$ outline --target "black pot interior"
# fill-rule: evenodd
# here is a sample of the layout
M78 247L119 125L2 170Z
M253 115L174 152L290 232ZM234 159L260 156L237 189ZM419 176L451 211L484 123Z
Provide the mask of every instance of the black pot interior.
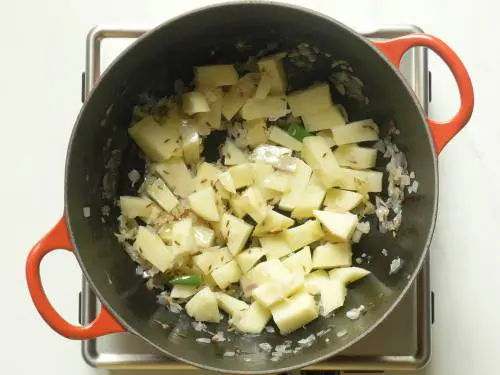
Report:
M205 9L171 21L145 36L122 56L103 77L82 110L74 131L68 153L66 177L66 214L81 265L94 290L125 326L171 356L206 368L230 372L273 372L310 363L337 353L374 327L397 302L420 266L433 228L436 204L436 169L434 152L420 109L399 76L387 62L361 38L342 26L319 15L288 7L268 4L235 4ZM168 314L156 302L155 295L146 289L142 278L135 274L135 265L115 239L117 210L114 199L119 195L132 192L127 174L132 168L142 169L135 145L129 140L126 131L130 121L132 107L144 92L158 98L174 92L174 80L180 78L188 83L192 78L192 65L241 62L273 43L277 43L278 51L291 49L304 42L332 55L330 61L318 61L313 70L301 72L300 78L290 80L296 90L315 80L325 80L331 72L331 60L342 59L348 61L365 84L365 93L371 102L364 106L345 99L332 87L335 101L345 105L352 121L372 116L380 123L384 134L389 119L393 119L402 133L395 141L408 157L409 169L414 171L420 184L418 194L406 201L402 228L398 238L373 232L354 248L354 258L367 254L362 265L372 271L372 275L352 286L346 305L332 318L319 320L285 338L268 332L255 336L224 333L231 341L208 345L197 343L194 338L211 336L193 331L186 316ZM295 348L296 341L328 328L332 328L329 333L298 353L284 356L278 363L270 361L270 354L259 349L258 343L278 344L291 339ZM368 310L358 321L351 321L345 317L345 310L364 304ZM390 262L396 255L404 261L403 270L389 277ZM169 323L171 329L163 329L154 321L161 311L162 320ZM227 331L224 323L219 327L211 325L210 331ZM235 351L239 354L232 358L223 357L224 351ZM111 209L110 216L102 216L101 211L107 204ZM84 218L83 207L91 208L91 217ZM337 338L337 332L348 330L345 336ZM389 256L381 255L382 248L389 250Z

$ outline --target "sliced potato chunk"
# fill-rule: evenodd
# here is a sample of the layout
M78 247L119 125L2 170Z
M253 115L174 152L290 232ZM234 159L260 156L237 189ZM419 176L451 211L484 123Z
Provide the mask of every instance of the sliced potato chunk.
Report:
M218 302L218 306L224 311L230 315L234 317L241 316L245 311L249 309L249 305L246 303L225 293L219 292L214 292Z
M265 179L264 180L264 187L282 193L288 192L292 174L288 172L276 171Z
M210 112L204 113L199 113L195 115L196 122L200 125L204 125L208 126L213 129L221 129L222 103L223 105L223 91L219 88L202 88L198 90L203 93L208 103L210 108Z
M198 287L190 285L174 285L171 290L170 297L176 299L185 299L190 297L197 293L198 289Z
M326 193L326 189L325 189L317 176L313 173L307 187L306 187L303 198L299 201L297 205L292 212L291 217L298 219L303 219L313 217L313 211L319 209L324 199Z
M152 220L155 220L161 212L161 209L149 199L145 197L125 196L120 196L119 203L121 212L125 217L133 219L139 217L147 223Z
M261 78L257 87L255 94L255 99L264 99L270 94L272 87L273 81L269 73L262 73Z
M379 139L379 130L377 124L371 119L369 119L360 121L346 124L347 125L331 129L332 130L333 137L336 145L342 145L346 144L363 142L368 141L374 141Z
M348 267L344 268L338 268L334 269L329 272L329 277L333 280L340 280L343 284L347 285L356 281L370 274L370 271L359 267Z
M298 329L312 321L318 317L318 308L312 296L304 292L299 292L291 297L271 307L272 316L282 335L285 335Z
M141 256L161 271L164 272L171 268L173 264L176 251L175 247L165 245L159 236L149 228L142 226L140 226L133 246L137 249Z
M201 126L193 122L193 124L187 124L181 127L180 134L181 134L183 158L185 162L191 165L194 165L198 163L200 159L202 149L201 148L202 139L201 139L199 131Z
M253 120L246 121L247 137L247 142L250 147L254 147L259 145L264 144L268 141L267 126L265 119L257 119Z
M213 279L216 283L219 288L224 289L228 287L232 283L238 282L242 274L237 262L234 259L212 271L211 275Z
M197 224L193 226L195 240L198 247L203 249L208 248L214 245L215 239L215 234L213 230L207 226L201 224Z
M224 146L222 151L224 156L224 164L228 166L235 165L243 164L248 162L248 159L245 153L240 149L231 141L227 141Z
M270 93L274 95L281 95L286 93L287 85L287 79L286 74L283 67L282 59L287 55L283 53L278 54L266 57L258 61L258 65L259 69L263 76L268 75L271 81L270 86Z
M235 194L236 193L236 189L232 176L229 171L226 171L219 174L218 179L222 186L227 192Z
M311 136L303 139L303 146L301 154L303 159L314 171L319 178L322 184L326 187L331 187L338 183L339 175L338 164L333 153L323 137L317 136Z
M341 282L337 280L333 279L327 281L321 285L320 290L320 296L321 306L320 313L322 316L326 316L335 310L343 306L347 293L347 289L345 285Z
M256 163L253 163L253 171L254 187L258 188L262 196L267 200L272 198L277 195L276 191L271 190L265 187L265 182L268 177L274 173L274 169L271 165L261 161L257 161Z
M349 243L340 243L334 244L330 243L326 243L317 247L314 251L312 259L312 267L315 269L329 269L337 267L347 267L352 265L352 251L351 247Z
M324 232L321 228L320 222L316 220L307 220L304 224L291 228L287 229L284 233L286 241L293 251L308 245L320 239L324 236Z
M269 308L277 303L282 301L298 290L303 286L303 275L295 275L289 274L284 278L266 283L259 286L252 291L252 297L264 306Z
M200 66L195 68L195 80L197 87L205 87L210 88L214 87L227 86L235 85L238 81L238 74L236 70L233 65L209 65L205 66Z
M241 164L236 166L230 167L228 170L231 175L235 189L239 189L253 184L253 167L251 163Z
M195 235L191 218L186 218L174 223L172 227L172 232L171 237L174 245L179 246L180 250L184 253L190 254L197 253L198 247L196 242Z
M244 76L235 84L223 98L222 111L223 116L228 120L231 120L245 104L255 93L258 84L260 80L260 74L253 73L249 73Z
M213 271L232 260L232 256L228 249L224 247L224 248L215 247L207 249L203 252L193 257L193 262L205 275L209 275Z
M252 247L241 252L236 256L236 260L241 269L243 273L246 273L257 264L259 260L263 258L265 254L261 247Z
M147 192L150 197L161 207L166 211L169 212L179 203L177 199L164 182L160 179L156 179L152 184L147 187Z
M227 242L227 246L232 254L235 255L241 251L245 245L253 229L253 226L238 218L228 213L224 213L222 217L221 224L221 231Z
M301 116L307 114L316 113L331 107L333 106L329 85L325 82L320 84L316 84L304 90L292 92L288 96L288 103L294 116Z
M271 315L270 311L259 303L255 301L250 305L248 310L244 311L243 315L238 319L233 319L234 326L242 332L257 334L261 332L264 328L270 319Z
M182 158L175 157L156 165L154 169L160 176L174 193L175 194L181 197L186 197L195 191L196 183L185 163Z
M195 192L207 187L214 186L218 179L218 177L221 172L218 168L211 164L206 162L204 162L199 165L195 179Z
M273 234L259 238L262 248L266 255L267 259L275 259L280 258L291 253L293 249L288 243L285 236L282 234Z
M348 242L350 239L358 223L358 218L356 215L349 213L341 213L315 210L314 213L315 217L317 218L330 234L334 238L341 242Z
M367 170L359 171L361 170L354 170L347 168L338 168L339 176L335 186L344 189L349 190L358 191L364 194L370 192L382 192L383 172Z
M190 195L188 199L191 209L199 216L204 219L208 221L220 221L220 216L217 207L215 191L212 187L208 187L200 190Z
M202 112L209 112L210 108L208 103L205 97L201 92L193 91L194 92L189 92L182 95L182 102L183 112L190 116Z
M261 99L252 98L248 99L241 109L241 117L246 120L252 120L262 118L279 118L285 116L287 111L287 104L285 96L268 96L267 98Z
M295 274L304 276L312 271L312 261L311 252L310 248L307 246L303 248L303 249L292 254L283 260L283 264L286 266L289 271Z
M312 171L311 167L310 167L301 160L295 157L296 169L292 176L290 180L290 189L287 193L283 195L279 203L279 208L288 211L292 211L299 203L302 198L303 200L304 193L307 187Z
M321 285L322 285L329 280L329 274L324 270L320 269L306 275L305 276L304 283L305 291L312 295L316 295L320 294Z
M211 291L209 287L204 287L195 295L189 300L185 306L186 311L189 316L193 317L197 321L218 323L220 321L218 305L217 300L215 294Z
M345 121L339 109L334 105L333 105L317 112L302 115L302 119L305 129L311 132L317 132L317 131L329 129L345 125Z
M266 216L264 220L256 226L252 236L262 236L268 234L278 233L294 225L294 220L271 209L269 209Z
M268 211L268 207L265 200L260 192L256 187L253 186L248 188L242 193L241 198L241 206L244 211L257 223L261 223L267 215Z
M288 148L295 151L301 151L302 147L302 143L300 141L293 137L285 131L280 128L276 126L271 126L270 131L269 140L277 144Z
M339 165L347 167L354 169L367 169L372 168L376 166L376 162L378 150L372 148L360 147L355 144L347 144L338 147L334 152L334 155Z
M358 206L362 201L363 195L358 193L340 189L334 188L330 188L326 193L324 204L327 208L327 210L339 212L346 212L351 210Z

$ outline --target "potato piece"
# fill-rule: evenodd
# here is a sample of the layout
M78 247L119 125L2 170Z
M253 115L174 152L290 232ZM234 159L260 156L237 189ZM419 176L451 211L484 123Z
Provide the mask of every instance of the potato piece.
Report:
M299 274L289 274L284 278L266 283L259 286L252 291L252 297L264 306L268 308L281 301L282 301L303 287L303 276Z
M349 213L341 213L315 210L314 215L321 223L331 235L332 237L341 242L348 242L350 239L358 223L358 218L356 215Z
M379 139L379 130L377 125L372 119L364 120L346 124L346 125L332 129L333 137L336 145L342 145L346 144L363 142L368 141L374 141Z
M155 170L165 182L173 192L175 194L181 197L186 197L195 191L196 183L195 179L192 177L191 173L184 162L182 158L174 157L162 163L158 164L154 167Z
M216 203L216 198L214 189L212 187L208 187L200 190L190 195L188 199L191 209L199 216L205 220L210 221L219 221L220 218Z
M134 246L137 249L141 256L157 268L162 272L169 270L173 266L175 253L176 253L175 247L165 245L159 236L149 228L142 226L140 226L138 230Z
M230 209L231 207L231 212L237 217L241 219L246 215L245 206L240 196L233 196L229 201Z
M199 165L195 179L195 191L203 190L202 189L208 187L215 185L218 177L222 172L212 164L204 162Z
M273 259L263 262L259 263L246 274L248 281L257 285L261 285L268 282L272 282L273 280L277 280L286 278L290 273L287 269L279 259Z
M182 104L183 112L190 116L191 116L197 113L204 112L209 112L210 110L209 105L205 97L201 92L194 91L182 94Z
M121 213L125 217L133 219L139 217L147 223L154 221L159 215L163 211L148 198L144 197L124 196L120 196L119 202Z
M275 259L280 258L289 254L294 250L288 243L285 236L282 234L273 234L258 238L259 239L263 250L266 255L267 259Z
M222 217L221 224L221 231L225 239L226 239L228 248L233 255L237 254L242 250L246 243L253 229L253 226L238 218L226 212Z
M197 293L198 289L198 287L190 285L174 285L171 290L170 297L176 299L186 299L192 296Z
M195 67L195 81L197 87L206 88L235 85L238 81L238 74L236 70L233 65L209 65L203 66Z
M227 192L235 194L236 190L233 179L229 171L225 171L227 172L222 172L218 177L218 179L222 186Z
M326 316L335 310L343 306L347 294L347 290L344 284L337 280L329 280L320 286L320 298L321 304L320 313L322 316Z
M252 98L248 99L241 109L241 117L246 120L252 120L262 118L279 118L285 116L287 112L287 106L286 97L282 96L269 96L264 99L260 99Z
M217 299L219 308L220 308L227 313L233 317L239 317L243 315L243 313L249 309L249 305L242 301L227 294L220 292L214 292Z
M271 309L272 316L279 329L281 334L285 335L294 331L309 323L318 317L318 308L312 296L304 292L299 292L291 297L273 306Z
M255 301L250 305L249 309L244 312L240 319L233 319L233 323L236 328L242 332L256 334L261 333L264 328L270 319L271 315L270 311L259 303Z
M334 155L339 165L347 167L354 169L367 169L372 168L376 166L376 162L378 150L372 148L360 147L355 144L348 144L340 146L334 151Z
M203 93L208 103L210 108L210 112L204 113L199 113L195 115L195 119L198 124L208 126L212 129L221 129L222 103L223 105L223 91L219 88L203 88L198 90ZM201 135L208 135L209 131L207 134L199 134Z
M200 224L195 224L193 228L195 240L198 247L204 249L208 248L214 245L215 239L215 234L213 230L207 226Z
M290 191L283 195L279 203L279 208L286 211L292 211L299 203L303 199L305 190L306 190L312 171L310 167L301 160L295 157L296 169L294 173L290 180Z
M329 130L323 130L316 133L316 135L322 137L330 149L331 148L335 146L335 143L333 139L333 135L330 128Z
M248 73L239 80L237 84L235 84L223 98L222 111L223 116L229 121L236 115L245 104L255 93L258 84L260 80L260 74L252 73Z
M319 136L311 136L303 139L303 146L301 154L303 159L315 172L324 186L328 188L334 186L338 181L340 172L338 171L339 167L334 155L324 138Z
M271 126L270 131L269 140L277 144L288 148L295 151L301 151L302 147L302 143L280 128L276 126Z
M195 123L191 124L185 124L181 127L180 131L182 143L182 153L184 161L190 165L194 165L198 163L200 159L201 151L201 146L202 140L199 133L199 126Z
M304 224L291 228L287 229L284 233L286 241L289 245L293 251L306 246L322 238L324 234L319 221L315 220L307 220Z
M304 90L292 92L288 96L288 103L292 111L292 114L296 117L308 114L319 112L333 106L330 91L330 86L326 83L322 83L320 84L316 84Z
M156 179L152 184L147 187L147 192L150 197L161 207L166 211L169 212L179 203L177 199L164 182L160 179Z
M257 87L254 97L256 99L264 99L270 94L272 87L273 82L271 76L267 73L262 73L261 78Z
M241 271L236 261L232 259L231 261L221 266L212 272L211 275L214 280L219 288L224 289L228 287L232 283L238 282L241 276Z
M352 265L352 251L351 247L349 243L339 243L335 244L328 243L319 246L313 251L312 264L313 269L328 269L338 267L347 267Z
M265 119L260 119L250 120L246 122L246 126L247 132L246 139L248 146L253 147L264 144L268 141L267 126Z
M262 236L267 234L271 234L281 232L286 229L294 225L294 220L271 209L268 209L267 215L263 221L256 226L252 236Z
M282 60L286 55L285 53L277 54L263 58L258 61L258 65L260 72L264 75L268 75L271 81L270 93L274 95L286 94L287 84L287 79L286 74L283 67Z
M178 143L179 137L180 119L169 119L164 123L159 123L151 116L149 116L144 118L127 130L130 136L147 156L153 161L160 162L169 159L180 149Z
M329 211L344 212L350 211L359 205L362 201L363 195L358 193L340 189L334 188L330 188L326 193L325 199L323 203Z
M267 215L268 211L268 207L265 200L262 196L258 188L252 186L248 188L242 193L241 198L241 207L257 224L263 221Z
M328 274L325 270L319 269L309 274L305 275L304 286L307 293L314 295L320 295L321 284L322 285L329 280Z
M213 271L232 260L232 256L228 249L224 247L225 248L213 247L206 250L200 254L193 256L193 262L205 275L209 275Z
M303 219L313 217L313 211L320 208L326 194L326 190L320 182L314 173L310 180L308 185L305 190L304 194L303 199L299 201L297 205L292 212L291 216L296 219Z
M259 260L265 256L263 249L258 247L254 247L245 250L241 252L236 256L236 260L239 266L243 273L246 273L253 267L257 264Z
M371 192L382 192L383 172L374 171L368 170L362 171L345 168L338 168L339 176L336 182L335 186L343 189L350 190L358 191L364 194Z
M274 169L271 165L264 162L259 161L253 164L253 171L254 187L258 188L260 192L264 199L268 200L276 196L277 194L276 192L265 187L265 181L268 177L274 173Z
M235 165L243 164L248 162L248 159L245 153L240 149L231 141L226 141L222 151L224 156L224 164L228 166Z
M370 271L362 268L356 267L347 267L345 268L337 268L330 271L329 274L330 279L334 280L338 280L345 285L352 283L370 274Z
M286 172L280 171L276 171L271 175L264 179L264 187L282 193L288 192L291 178L293 174Z
M228 170L232 178L235 189L239 189L253 184L253 178L252 174L253 170L252 164L248 163L244 163L246 164L241 164L236 166L230 167Z
M209 287L204 287L186 303L185 308L188 315L192 317L197 321L218 323L220 321L218 305L217 300L215 294L211 291Z
M174 223L172 227L172 240L175 245L179 246L183 253L194 254L198 249L196 241L192 222L192 218L186 218Z
M283 264L286 266L289 271L295 274L304 276L312 271L312 261L311 252L310 248L307 246L303 248L303 249L292 254L283 260Z
M345 121L339 109L334 105L326 108L319 111L320 112L309 113L302 115L302 119L305 129L310 132L316 132L322 130L329 129L345 125Z

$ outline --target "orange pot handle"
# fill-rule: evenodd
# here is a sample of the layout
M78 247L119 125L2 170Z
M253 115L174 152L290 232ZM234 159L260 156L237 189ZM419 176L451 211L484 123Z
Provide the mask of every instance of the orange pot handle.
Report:
M106 308L102 307L100 312L94 321L87 326L74 325L68 322L58 314L48 299L43 288L40 273L40 265L42 260L49 252L60 249L72 251L73 247L67 228L64 217L63 216L50 232L35 245L29 254L26 265L26 275L28 288L35 306L40 314L50 327L60 334L70 339L80 340L93 338L116 332L124 332L125 330L112 316Z
M450 69L457 83L461 100L460 107L457 113L448 121L440 122L429 119L427 120L434 140L436 152L439 154L445 146L467 123L472 115L474 104L474 95L472 83L469 75L464 65L458 56L449 46L439 39L433 36L425 34L410 34L405 36L383 41L372 41L375 45L395 66L399 68L401 60L405 52L413 47L428 47L440 56Z

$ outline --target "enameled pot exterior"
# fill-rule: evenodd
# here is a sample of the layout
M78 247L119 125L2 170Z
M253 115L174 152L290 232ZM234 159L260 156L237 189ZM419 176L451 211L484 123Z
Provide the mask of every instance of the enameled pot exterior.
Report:
M31 296L41 315L52 328L70 339L85 339L116 332L129 331L141 337L163 352L179 360L211 370L235 373L274 373L307 366L340 352L367 334L389 314L408 289L423 263L431 240L437 209L437 155L447 143L469 121L474 101L471 81L461 61L448 46L435 37L419 34L382 42L369 41L338 22L307 10L286 5L262 3L234 3L199 10L168 21L145 35L121 55L102 77L82 109L75 125L67 156L64 218L32 249L27 261L26 274ZM159 309L153 294L144 287L143 280L135 275L135 266L117 242L113 234L116 229L116 210L114 203L131 162L129 156L133 150L126 132L132 106L140 93L146 90L153 95L165 95L172 91L174 80L179 77L189 78L191 66L203 63L228 62L261 49L270 40L277 40L283 48L306 42L349 62L364 83L371 105L354 111L353 119L371 116L382 123L389 118L394 120L402 133L398 143L406 153L411 170L415 171L420 184L418 199L407 201L401 234L397 240L375 235L359 245L373 257L371 270L374 276L351 291L353 297L347 301L347 308L366 304L369 312L354 324L340 315L332 319L322 319L286 338L297 341L332 325L350 327L349 335L338 337L332 332L330 343L318 340L314 345L278 362L272 362L258 350L258 343L268 342L274 345L282 341L281 337L268 333L252 338L234 334L230 343L201 347L194 339L196 333L185 327L187 319L171 316L172 329L164 331L153 320ZM47 253L56 249L66 249L74 252L87 279L104 306L96 320L90 326L82 327L68 323L54 310L44 293L39 270L40 262ZM460 110L451 120L440 123L427 119L416 99L397 69L404 52L414 46L425 46L437 52L449 66L458 84L461 100ZM392 277L388 275L389 261L379 254L384 247L396 249L404 260L404 273ZM221 355L236 346L248 355L228 359ZM251 46L248 51L238 51L233 46L239 39ZM111 207L111 215L105 217L97 214L103 206ZM188 331L187 339L173 333L182 328ZM90 206L91 216L86 218L81 211Z

